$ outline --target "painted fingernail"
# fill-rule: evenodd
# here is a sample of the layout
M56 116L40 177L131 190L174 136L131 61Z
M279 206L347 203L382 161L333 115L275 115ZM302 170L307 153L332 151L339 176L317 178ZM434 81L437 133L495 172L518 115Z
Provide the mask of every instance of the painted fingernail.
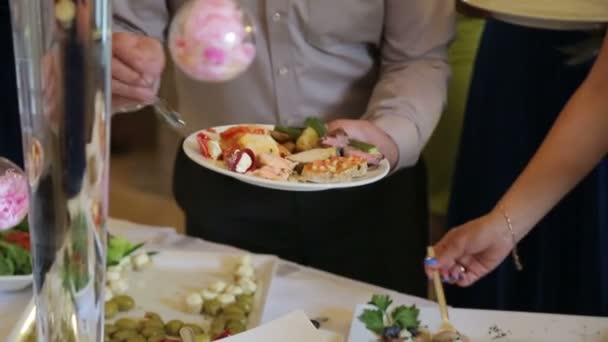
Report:
M433 257L428 257L424 259L424 264L428 266L436 266L437 264L437 259Z
M443 275L445 276L442 276L442 282L447 283L451 282L451 277L447 276Z

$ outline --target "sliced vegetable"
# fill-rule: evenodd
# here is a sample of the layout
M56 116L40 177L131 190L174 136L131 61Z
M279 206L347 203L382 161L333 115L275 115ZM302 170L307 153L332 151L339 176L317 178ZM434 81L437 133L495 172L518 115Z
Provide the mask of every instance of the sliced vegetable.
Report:
M0 241L0 275L24 275L32 273L32 264L31 255L29 251L17 245L4 241Z
M294 142L293 142L290 141L283 144L282 145L285 149L291 153L292 153L296 150L296 146Z
M282 143L284 143L292 140L289 134L282 132L276 131L278 130L274 130L270 133L273 139L274 138L277 142Z
M251 149L246 149L242 150L235 150L230 157L226 160L227 164L232 171L239 173L245 173L253 168L255 164L255 155Z
M227 140L233 138L238 135L247 133L256 134L266 134L266 130L265 129L261 127L251 126L234 126L221 133L220 132L220 137Z
M337 156L337 149L332 147L333 148L317 148L295 154L289 155L285 158L294 162L303 163L307 163L312 162L318 160L324 160L333 157Z
M306 127L296 142L296 147L298 151L306 151L315 148L319 145L320 139L319 135L316 130L310 127Z
M310 117L305 120L305 125L314 129L320 137L324 137L327 133L327 127L324 122L323 122L319 119L315 117Z
M353 147L362 151L373 154L380 154L380 152L376 146L375 145L360 141L351 139L349 142L349 146Z
M303 130L302 128L290 127L276 125L274 129L275 131L287 134L293 141L297 140L300 136L302 134Z

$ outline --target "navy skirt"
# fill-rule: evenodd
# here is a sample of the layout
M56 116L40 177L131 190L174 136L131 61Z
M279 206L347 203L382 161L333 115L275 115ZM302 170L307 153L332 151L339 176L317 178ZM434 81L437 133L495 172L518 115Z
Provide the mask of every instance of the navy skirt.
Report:
M581 41L586 36L579 32L562 32L519 27L491 20L487 25L483 35L475 67L464 124L448 217L450 228L459 225L490 211L523 169L539 146L561 109L586 76L592 63L568 67L558 48ZM447 290L448 302L455 306L490 309L531 311L591 315L608 315L608 162L604 161L573 191L541 221L519 245L524 271L516 271L512 260L508 259L495 271L470 288L451 287Z

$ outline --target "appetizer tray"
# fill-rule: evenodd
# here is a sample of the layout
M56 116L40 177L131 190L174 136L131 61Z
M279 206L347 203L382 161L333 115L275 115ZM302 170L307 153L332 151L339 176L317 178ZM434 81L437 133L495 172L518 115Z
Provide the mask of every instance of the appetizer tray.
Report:
M152 312L159 315L164 321L177 320L198 325L206 329L210 323L209 319L197 312L193 312L189 306L189 301L193 294L204 291L214 284L222 282L228 285L234 283L235 268L244 254L191 252L172 250L163 250L152 257L151 265L143 270L128 272L126 276L129 286L125 294L133 299L135 304L133 308L126 312L120 312L110 319L106 319L106 324L111 324L122 318L142 319L147 312ZM267 297L277 265L277 258L269 255L251 255L251 264L255 274L257 288L254 293L250 312L247 321L247 330L260 325ZM6 341L13 342L24 341L31 330L35 315L35 307L32 301Z
M543 314L515 312L460 309L451 308L449 312L451 321L456 328L473 342L543 342L547 341L556 342L601 342L608 341L608 318ZM358 305L355 311L349 335L348 342L379 342L378 337L368 330L358 318L369 305ZM422 307L418 318L422 326L433 332L437 332L441 324L440 314L437 307Z
M312 129L302 129L297 133L291 135L292 141L281 142L276 140L277 135L290 139L287 133L277 131L277 125L244 124L221 126L199 131L189 136L183 143L183 149L188 157L196 163L208 169L250 184L271 189L289 191L315 191L362 186L378 181L388 174L390 166L387 160L382 157L372 145L360 142L364 146L369 146L376 151L370 153L347 145L348 156L341 155L345 150L341 147L322 145L323 137L315 133ZM231 169L226 159L221 156L226 150L222 133L239 129L264 130L254 134L240 133L243 138L229 144L240 146L242 155L235 155L236 161ZM306 179L298 174L298 168L311 170L318 173L318 177L311 177ZM341 169L339 163L338 170L330 162L335 160L346 163L356 161L357 166ZM275 174L272 170L287 169L282 165L289 165L287 173ZM247 164L245 168L239 170L241 157L246 159ZM294 151L296 139L299 144L299 150ZM289 133L298 128L284 128ZM249 170L250 160L252 165L258 168ZM289 143L293 149L289 152L286 147ZM269 158L271 163L265 164L264 158ZM265 166L270 167L271 172L266 172ZM367 162L377 156L379 160ZM308 139L308 132L312 134L312 139ZM348 137L342 137L348 142ZM249 154L242 152L250 150ZM206 150L204 155L201 148ZM273 151L263 153L259 151Z
M519 25L551 29L577 30L596 29L608 24L608 3L604 0L587 0L583 1L571 0L461 0L466 4L483 11L488 12L497 19Z

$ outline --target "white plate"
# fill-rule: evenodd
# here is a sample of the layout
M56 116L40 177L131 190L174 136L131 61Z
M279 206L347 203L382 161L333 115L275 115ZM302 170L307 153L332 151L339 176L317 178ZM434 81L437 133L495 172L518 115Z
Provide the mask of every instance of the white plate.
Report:
M292 191L317 191L361 186L376 182L386 176L390 170L390 166L387 160L383 160L377 168L368 171L366 175L350 182L326 184L308 183L301 183L289 181L280 181L270 180L254 176L237 173L229 170L219 163L206 158L201 155L196 137L199 132L203 132L206 130L202 130L189 136L183 143L183 147L184 151L189 158L198 164L206 168L219 173L236 179L243 182L258 186L277 190ZM227 125L213 128L219 133L225 130L238 125ZM275 127L272 125L256 125L271 130Z
M9 276L0 276L0 293L4 292L19 291L24 289L28 287L32 284L33 280L33 275L29 275Z
M452 308L449 312L451 321L462 333L470 338L472 342L492 342L496 341L505 342L603 342L608 341L608 318L579 316L573 316L485 310L457 309ZM378 342L375 337L357 318L368 305L359 305L356 309L351 326L348 342ZM432 333L438 331L441 323L440 313L437 307L425 307L420 309L420 320L423 326L427 326ZM505 336L500 337L503 332Z
M140 318L148 311L157 313L166 321L173 319L204 325L204 317L199 314L190 314L185 311L185 297L193 291L199 291L219 280L227 282L232 281L233 269L242 253L217 253L191 252L172 250L163 250L152 258L152 266L148 269L141 271L133 271L129 273L129 289L126 293L135 299L136 308L126 313L119 313L112 321L124 317ZM261 255L252 255L252 260L256 273L258 288L254 298L253 309L249 317L248 329L260 325L266 301L272 280L279 260L275 256ZM10 336L9 341L20 341L23 333L29 331L24 325L30 325L33 321L29 318L34 307L31 303Z
M461 0L465 3L478 9L492 13L495 18L515 24L534 27L550 29L585 30L590 29L597 29L608 23L608 2L604 0Z

